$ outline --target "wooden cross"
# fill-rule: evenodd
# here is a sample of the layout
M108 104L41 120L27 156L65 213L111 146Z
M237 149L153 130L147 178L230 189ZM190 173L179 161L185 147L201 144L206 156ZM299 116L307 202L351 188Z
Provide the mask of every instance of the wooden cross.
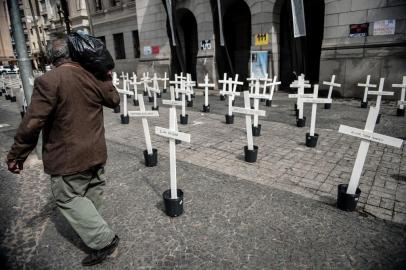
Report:
M376 87L376 84L370 84L370 77L372 76L368 75L367 76L366 83L363 84L361 83L356 84L360 87L365 87L364 89L363 102L365 103L367 102L368 90L369 87L374 88Z
M255 77L253 73L250 74L252 75L248 78L246 80L250 82L249 87L250 85L250 94L254 94L254 89L257 81L261 80L260 79L259 77Z
M115 87L120 94L123 94L123 116L126 117L127 117L128 113L127 104L127 95L134 95L134 93L128 90L127 87L128 85L124 79L123 88L123 89L118 88L118 82L117 84L118 79L117 78L117 74L113 73L113 83Z
M228 115L230 116L232 115L233 99L234 96L239 96L240 94L239 92L235 92L232 90L237 89L233 87L233 79L231 78L230 77L227 81L228 88L227 91L220 91L220 94L224 96L228 96Z
M181 114L183 118L184 117L186 116L186 95L191 94L191 93L190 89L186 87L186 81L182 80L181 81L181 87L178 89L178 93L180 93L182 97L181 98L182 106L182 110Z
M178 140L190 143L190 134L182 133L184 132L179 132L176 128L176 121L177 123L176 114L176 108L169 108L169 129L164 128L160 127L155 127L155 134L164 137L169 138L169 145L170 167L170 179L171 199L177 199L177 195L176 162L176 145L175 140Z
M234 107L233 106L232 111L236 113L245 114L246 121L246 125L247 143L248 150L254 150L253 138L252 131L252 126L251 115L264 116L266 115L266 111L262 110L251 109L249 93L248 91L244 91L244 103L245 107L244 108L240 107Z
M163 86L163 93L166 93L167 89L167 82L169 82L169 78L167 76L167 72L165 72L164 75L164 77L159 79L162 81L163 81L164 85Z
M171 84L175 86L175 98L178 99L179 97L178 90L182 82L181 83L182 79L179 80L180 76L179 77L176 73L175 75L175 79L174 81L170 81L170 85Z
M368 91L367 93L371 95L377 95L377 98L375 106L380 110L381 100L384 95L390 96L394 95L394 92L391 92L383 91L384 81L385 80L384 78L380 78L380 81L378 91Z
M147 74L143 73L143 77L141 79L142 84L143 82L144 88L144 92L145 96L147 93L150 98L150 92L148 90L148 83L152 82L151 81L149 77L149 73L147 71Z
M376 133L374 133L374 130L379 111L379 107L372 107L371 105L369 112L364 130L347 126L345 125L340 125L339 132L345 134L361 138L361 142L358 151L347 190L347 194L351 194L354 195L358 186L360 178L363 168L368 151L370 142L375 142L399 148L403 145L403 140Z
M268 84L268 82L265 83L264 88L264 93L262 94L266 94L266 87L271 86L270 92L268 98L268 100L271 101L266 103L269 104L273 99L273 95L275 91L276 86L281 84L281 81L277 81L277 76L275 75Z
M311 85L307 83L306 82L304 79L304 75L302 74L299 78L297 82L292 83L290 86L292 88L298 88L298 93L297 95L293 94L288 95L289 98L297 98L297 108L299 111L298 119L303 119L303 105L302 98L307 97L312 97L312 94L308 95L304 94L304 89L307 88L311 88Z
M175 91L173 86L170 86L170 93L171 99L169 100L162 100L162 104L165 105L169 105L173 107L171 108L176 108L176 106L183 106L184 103L182 101L178 101L176 100ZM176 121L175 126L176 130L178 130L178 125ZM179 143L181 142L179 141L178 141Z
M214 83L210 84L209 85L209 81L208 74L205 75L204 83L200 84L198 84L199 87L203 87L205 88L204 93L204 105L205 105L207 109L209 105L208 96L208 89L209 87L213 87L214 89L215 85Z
M151 140L149 128L147 117L159 117L159 115L158 111L146 111L145 108L143 96L140 94L138 97L140 110L138 111L128 111L128 115L131 117L140 117L142 118L142 122L145 139L147 150L148 155L152 155L153 154L153 150Z
M312 105L311 119L310 128L310 136L314 136L315 132L316 118L317 108L317 104L327 104L332 102L331 98L318 98L318 93L319 85L315 83L314 88L313 97L311 98L308 97L302 98L302 102L305 103L311 103Z
M122 78L123 82L125 80L129 80L129 74L127 73L121 72L120 78Z
M399 107L400 110L404 110L404 106L406 105L405 101L406 83L406 76L403 76L403 79L402 84L392 84L392 87L395 88L401 88L400 99L398 103Z
M131 80L128 81L129 84L133 86L134 98L134 104L135 106L138 102L138 85L140 85L142 84L141 80L140 82L137 82L137 76L133 71L132 75ZM129 89L131 88L129 87L128 87Z
M219 80L218 82L222 84L222 91L221 89L220 94L221 96L221 92L225 92L226 90L226 89L228 82L227 77L227 73L224 73L223 76L223 80ZM224 96L223 94L222 96Z
M329 90L327 98L330 99L331 99L332 93L334 87L341 87L341 84L335 83L335 79L336 75L332 75L332 78L330 82L324 81L323 82L324 85L328 85L329 86Z
M157 79L157 75L155 74L154 73L153 82L153 87L149 87L148 85L148 92L151 93L152 91L153 98L153 102L154 104L152 109L154 110L158 110L160 108L157 105L157 94L161 93L160 92L160 91Z
M193 87L196 86L196 82L191 80L191 74L188 73L186 78L187 78L185 83L185 87L188 88L189 92L187 95L188 100L190 103L192 95L194 94L194 90Z

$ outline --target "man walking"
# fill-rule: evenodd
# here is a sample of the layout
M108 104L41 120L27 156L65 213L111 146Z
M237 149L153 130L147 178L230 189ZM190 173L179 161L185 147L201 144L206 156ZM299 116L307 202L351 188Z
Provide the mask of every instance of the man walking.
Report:
M77 63L70 60L66 35L57 33L52 40L47 54L55 68L35 80L31 103L16 133L15 140L7 157L8 169L14 173L19 173L23 168L23 163L31 152L35 148L41 129L43 133L43 159L44 171L51 176L51 189L59 210L85 243L93 251L81 263L86 266L93 265L101 262L118 248L119 239L100 215L102 188L106 183L103 177L107 154L106 144L104 135L103 106L114 108L120 103L120 96L110 81L99 81L90 73L84 69Z

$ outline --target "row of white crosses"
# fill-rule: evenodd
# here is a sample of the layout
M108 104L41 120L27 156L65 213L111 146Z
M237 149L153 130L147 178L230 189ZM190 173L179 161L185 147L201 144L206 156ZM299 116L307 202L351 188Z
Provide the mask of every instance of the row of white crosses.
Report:
M251 95L255 94L258 95L259 91L256 87L257 83L263 82L262 85L262 90L263 88L262 95L264 95L258 99L263 99L267 101L267 106L271 106L272 101L274 93L276 89L276 86L281 84L280 80L278 83L277 78L277 76L274 76L272 80L272 78L268 78L268 74L265 75L265 77L256 77L252 74L251 73L251 77L246 79L248 80L246 81L250 81L250 93ZM269 94L267 94L267 89L268 87L272 87L270 89Z

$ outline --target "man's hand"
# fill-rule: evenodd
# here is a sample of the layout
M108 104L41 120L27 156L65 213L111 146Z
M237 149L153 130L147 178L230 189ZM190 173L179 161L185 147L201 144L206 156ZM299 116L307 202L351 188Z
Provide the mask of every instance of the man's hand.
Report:
M15 174L19 174L23 169L23 162L15 160L7 160L6 163L7 161L8 170L13 173Z

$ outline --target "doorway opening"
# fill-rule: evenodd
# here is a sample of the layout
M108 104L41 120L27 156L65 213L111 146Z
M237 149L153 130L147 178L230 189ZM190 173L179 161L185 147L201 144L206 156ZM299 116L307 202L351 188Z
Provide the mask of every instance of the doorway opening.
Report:
M177 25L179 26L177 27L183 55L183 58L185 62L186 73L191 74L192 80L197 80L196 69L198 49L198 40L197 23L195 17L191 11L185 8L181 8L176 11Z
M318 83L319 79L320 58L324 27L324 17L325 5L324 0L304 0L304 7L306 31L306 36L302 37L294 38L293 31L293 27L292 8L290 0L285 0L281 5L280 21L280 77L283 89L288 89L291 82L296 79L301 73L305 74L306 79L312 83Z

